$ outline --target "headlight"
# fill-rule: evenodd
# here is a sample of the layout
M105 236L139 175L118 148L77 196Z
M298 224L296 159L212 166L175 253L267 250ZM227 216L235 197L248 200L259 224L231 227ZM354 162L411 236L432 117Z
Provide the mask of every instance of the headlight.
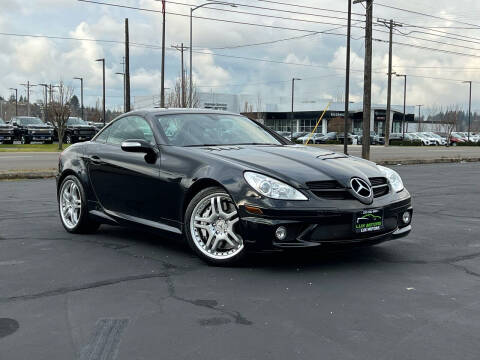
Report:
M403 182L399 174L395 171L389 168L378 165L377 165L379 169L383 172L385 176L388 180L392 187L392 188L395 192L399 192L403 190L404 188Z
M308 200L308 198L299 191L292 187L284 183L264 175L258 173L252 172L245 172L244 177L248 184L258 192L266 197L275 199L286 200Z

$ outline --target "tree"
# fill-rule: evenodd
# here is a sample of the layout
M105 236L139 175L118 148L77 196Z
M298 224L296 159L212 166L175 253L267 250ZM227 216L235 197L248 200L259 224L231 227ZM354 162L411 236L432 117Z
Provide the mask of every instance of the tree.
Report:
M186 76L185 83L185 93L186 94L185 104L183 104L182 97L182 84L181 77L178 77L176 80L174 89L166 96L165 105L167 107L181 108L186 107L188 108L191 107L195 108L199 106L200 100L197 91L196 85L194 82L192 89L193 89L192 100L193 106L191 106L190 101L190 97L188 96L190 89L189 85L190 83L189 78L190 77Z
M79 115L80 105L78 97L75 95L73 95L69 102L72 109L73 114L77 115L77 116Z
M73 91L73 87L65 85L63 81L60 81L59 83L57 92L54 93L52 101L48 107L49 118L53 125L57 129L58 137L58 149L62 151L63 145L63 139L65 131L67 121L70 116L72 112L71 106L69 101L72 97Z

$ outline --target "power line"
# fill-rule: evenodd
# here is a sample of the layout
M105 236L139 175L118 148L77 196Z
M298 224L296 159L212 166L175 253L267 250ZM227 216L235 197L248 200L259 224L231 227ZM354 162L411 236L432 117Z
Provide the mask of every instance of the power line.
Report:
M444 21L454 22L465 25L470 26L472 26L476 28L480 28L480 26L475 24L464 22L462 21L445 18L438 16L425 13L417 11L401 8L376 2L375 5L387 8L405 12L413 14L419 15L436 19Z
M304 5L294 4L277 1L267 0L259 0L257 1L281 5L303 8L309 9L316 10L326 11L339 13L348 14L348 12L346 11L337 10L322 8ZM353 13L352 11L352 15L356 15L365 17L365 14L359 13Z
M266 7L259 6L246 4L235 2L235 5L242 8L244 7L265 10L287 13L291 14L304 15L323 18L328 17L329 19L348 20L344 17L331 16L333 15L318 14L303 12L288 10ZM260 16L276 18L285 19L284 17L279 17L275 15L261 14L221 8L213 7L216 3L213 3L209 6L205 6L204 8L221 11L228 12ZM190 4L181 2L171 1L166 1L172 4L191 7L195 7L195 4ZM286 19L290 20L305 21L309 21L304 19L299 19L287 18ZM358 19L354 19L355 21L360 20Z
M220 22L227 23L244 25L260 27L293 31L310 33L314 33L318 31L313 30L281 26L253 23L231 20L220 19L208 17L200 16L193 16L193 18ZM152 9L142 8L138 7L116 4L91 0L78 0L76 1L87 3L114 7L148 12L160 13L163 11ZM166 11L166 14L177 16L186 17L190 17L190 15L171 12ZM325 22L324 24L333 25L343 25L336 23L329 23ZM345 36L347 35L341 34L331 34L334 35Z

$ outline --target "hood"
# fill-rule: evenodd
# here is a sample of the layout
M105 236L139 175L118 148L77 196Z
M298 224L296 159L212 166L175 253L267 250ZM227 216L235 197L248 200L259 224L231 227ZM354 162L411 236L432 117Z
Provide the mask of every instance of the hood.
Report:
M358 158L322 149L299 145L277 146L245 146L224 146L201 148L200 150L208 153L212 156L236 163L244 167L288 182L298 187L305 188L305 182L315 181L336 180L348 188L351 177L360 177L366 180L371 177L380 177L384 176L375 163Z
M4 124L0 123L0 129L5 130L13 130L13 126L6 124Z
M67 125L67 128L74 129L83 129L92 130L96 129L94 127L90 125L76 124L74 125Z
M45 124L28 124L26 125L21 125L29 129L51 129L53 128L49 125Z

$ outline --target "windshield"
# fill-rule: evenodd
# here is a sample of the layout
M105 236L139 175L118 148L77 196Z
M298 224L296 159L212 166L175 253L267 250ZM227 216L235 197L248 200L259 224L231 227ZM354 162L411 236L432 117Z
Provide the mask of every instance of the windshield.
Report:
M5 124L4 120L1 118L0 119L0 124Z
M225 145L243 145L252 144L256 145L271 144L279 145L282 143L253 121L241 116L222 114L173 114L171 115L161 115L156 117L157 121L164 132L170 145L180 146Z
M39 124L43 124L43 122L40 118L30 117L24 117L22 118L18 118L18 121L23 125L30 125Z
M80 118L74 117L70 117L67 122L67 125L87 125L87 123Z

